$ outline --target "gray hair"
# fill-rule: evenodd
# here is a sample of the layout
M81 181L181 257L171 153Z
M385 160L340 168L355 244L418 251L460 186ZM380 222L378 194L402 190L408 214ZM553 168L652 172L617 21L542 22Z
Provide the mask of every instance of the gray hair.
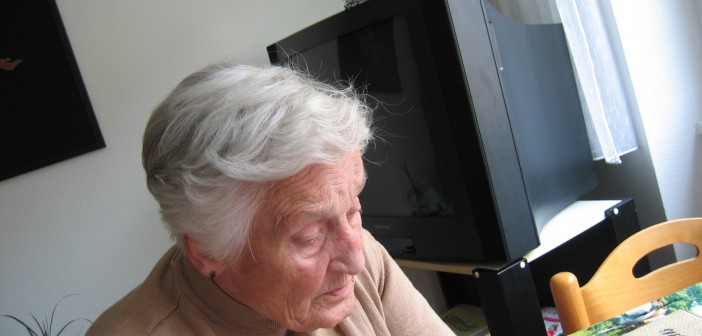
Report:
M145 130L142 157L148 188L159 203L162 217L172 235L182 248L181 235L188 234L200 243L199 249L211 257L224 261L238 258L247 242L250 228L270 183L292 176L311 164L337 162L344 153L358 149L363 152L371 139L371 108L364 102L364 97L350 85L340 88L313 79L308 75L289 67L278 66L258 67L216 63L185 78L152 113Z

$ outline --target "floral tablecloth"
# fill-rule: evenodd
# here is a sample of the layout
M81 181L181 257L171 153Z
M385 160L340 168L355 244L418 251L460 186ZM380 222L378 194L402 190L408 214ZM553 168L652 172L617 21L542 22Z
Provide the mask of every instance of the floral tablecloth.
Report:
M571 334L578 336L595 336L593 335L612 336L623 335L654 321L677 310L684 310L692 313L698 316L702 317L702 282L644 305L613 318L599 323L584 330Z

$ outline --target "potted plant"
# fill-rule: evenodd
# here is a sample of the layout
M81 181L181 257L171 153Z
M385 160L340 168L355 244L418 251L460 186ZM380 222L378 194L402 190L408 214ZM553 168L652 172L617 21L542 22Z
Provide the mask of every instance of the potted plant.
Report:
M69 294L59 300L54 307L50 316L40 320L33 314L31 316L37 329L35 329L31 326L32 322L26 322L17 317L10 315L5 315L3 316L12 319L22 325L27 331L29 336L54 336L53 332L57 327L54 326L54 316L58 306L62 300L69 296L77 294ZM59 336L71 325L77 322L82 321L93 323L90 320L82 318L76 318L62 325L55 336Z

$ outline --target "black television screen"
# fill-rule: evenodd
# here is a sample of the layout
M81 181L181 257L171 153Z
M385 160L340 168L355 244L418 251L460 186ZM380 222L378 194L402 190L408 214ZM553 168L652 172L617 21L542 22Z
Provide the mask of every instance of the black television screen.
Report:
M363 208L363 224L388 250L394 257L419 260L453 261L514 260L539 245L537 225L534 214L539 204L530 204L515 142L515 131L509 123L506 110L481 111L476 108L476 100L504 100L501 86L470 87L465 64L466 53L461 52L448 3L434 0L372 0L347 10L285 38L268 47L271 63L292 63L327 81L351 80L364 88L377 104L374 116L379 138L367 151L365 156L368 181L360 197ZM477 19L486 24L482 1L472 1L480 11L464 9L471 14L463 19ZM490 56L488 61L469 66L497 70L491 48L480 52Z

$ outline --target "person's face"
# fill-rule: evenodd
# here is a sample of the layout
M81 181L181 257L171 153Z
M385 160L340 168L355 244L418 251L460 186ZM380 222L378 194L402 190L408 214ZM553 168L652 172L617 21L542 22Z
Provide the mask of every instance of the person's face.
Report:
M245 249L241 258L215 278L217 283L237 300L292 330L303 331L333 327L353 311L355 303L354 288L355 276L365 268L364 262L359 195L365 181L365 176L360 151L347 154L340 163L333 165L312 165L296 175L275 184L264 203L252 227L249 250Z

